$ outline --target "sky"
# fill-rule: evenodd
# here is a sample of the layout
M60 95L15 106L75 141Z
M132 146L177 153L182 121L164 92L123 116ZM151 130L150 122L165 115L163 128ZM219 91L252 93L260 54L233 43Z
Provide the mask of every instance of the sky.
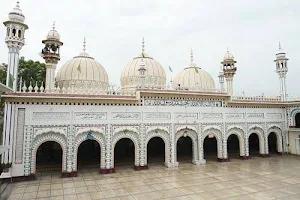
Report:
M86 37L87 45L87 52L99 62L106 70L109 76L110 83L120 85L120 79L121 71L126 65L130 61L141 52L142 37L145 38L146 52L163 66L168 76L168 81L173 78L190 63L190 50L193 49L195 63L213 76L217 86L220 64L228 48L233 54L237 62L237 70L233 84L235 94L240 96L244 90L245 95L259 95L274 96L279 95L279 78L276 73L274 59L280 42L289 59L288 63L289 71L287 77L287 89L289 97L300 97L300 58L299 53L300 39L300 0L284 0L280 1L268 0L178 0L109 0L62 0L41 1L37 0L20 0L20 6L26 18L25 22L29 27L25 34L26 44L19 54L27 59L43 61L39 54L43 46L42 41L52 27L54 20L56 24L56 30L60 33L61 39L64 45L61 49L61 60L58 64L57 70L67 61L78 55L83 50L83 38ZM0 28L0 63L7 63L7 55L8 51L5 42L6 29L3 24ZM0 0L0 19L4 21L8 20L8 14L16 4L16 1L8 0ZM168 69L169 65L173 69L172 74Z

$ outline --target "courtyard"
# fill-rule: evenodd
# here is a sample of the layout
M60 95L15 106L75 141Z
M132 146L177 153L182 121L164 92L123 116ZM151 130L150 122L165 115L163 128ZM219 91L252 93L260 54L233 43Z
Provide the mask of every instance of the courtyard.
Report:
M298 200L300 195L300 157L287 155L279 156L275 154L268 158L254 157L250 160L245 160L233 159L229 162L220 163L213 160L216 159L208 159L207 164L198 166L192 164L188 162L181 162L179 168L174 169L170 169L158 164L149 164L149 170L135 171L130 165L120 166L116 167L116 173L105 175L99 174L97 168L84 168L78 171L78 177L70 178L60 178L60 173L45 172L38 175L37 180L24 182L13 183L14 187L9 198L11 200L25 199L32 200L36 199L43 200L60 200L64 199L68 200L107 199L130 199L134 200L141 199L193 199L197 200L206 199L250 199L273 199Z

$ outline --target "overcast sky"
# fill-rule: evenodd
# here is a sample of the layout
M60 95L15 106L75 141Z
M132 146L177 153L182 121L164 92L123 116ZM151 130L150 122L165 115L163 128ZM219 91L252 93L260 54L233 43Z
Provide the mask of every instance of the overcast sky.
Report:
M140 53L142 37L145 37L146 47L146 52L164 67L169 79L176 76L190 61L190 48L194 50L194 59L198 66L210 73L218 86L218 74L221 62L228 46L236 58L238 69L234 79L234 92L240 95L244 89L246 94L257 95L264 93L271 96L279 94L279 78L275 71L275 54L278 49L278 42L281 41L289 59L289 69L287 82L289 96L300 96L300 54L299 50L300 44L300 0L226 0L153 0L149 1L133 0L105 0L53 0L49 1L33 0L20 0L20 5L26 17L26 22L30 28L26 33L26 44L21 51L21 55L28 59L43 61L39 55L39 53L43 46L41 42L46 36L54 21L56 21L56 28L60 34L64 45L61 49L61 60L58 65L58 69L68 60L82 52L82 46L84 35L87 40L87 52L105 67L111 83L119 84L121 71L129 61ZM8 14L16 4L13 0L0 0L0 18L3 22L8 19ZM0 29L1 42L0 47L0 63L7 62L7 48L4 42L6 29L3 25ZM174 73L169 73L168 66L172 67Z

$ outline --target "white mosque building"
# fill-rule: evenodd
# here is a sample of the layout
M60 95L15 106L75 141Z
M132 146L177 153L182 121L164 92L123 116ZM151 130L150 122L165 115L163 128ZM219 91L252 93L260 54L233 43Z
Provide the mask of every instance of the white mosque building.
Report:
M171 86L168 86L165 70L156 60L145 52L144 43L141 53L130 61L122 71L120 79L121 89L109 87L109 76L102 65L86 52L85 45L83 51L62 65L57 73L55 72L60 56L60 50L63 45L59 33L53 28L42 42L44 46L42 54L46 64L46 83L22 83L18 86L18 67L20 51L25 43L24 36L28 27L25 22L25 17L18 4L9 14L8 19L4 24L8 31L5 40L9 51L7 87L11 87L11 91L6 92L1 96L5 101L5 114L3 136L3 144L10 147L2 156L2 163L13 163L9 170L12 177L34 177L42 169L52 170L57 166L63 177L76 176L84 165L91 165L99 169L99 173L118 173L118 167L128 166L138 170L146 170L153 163L162 163L168 168L179 168L181 162L190 162L196 165L200 165L215 161L227 162L234 158L249 159L254 156L268 157L272 153L282 153L300 154L300 101L290 101L287 96L286 76L288 69L286 53L280 48L274 60L276 69L279 76L281 93L278 97L270 98L263 96L250 97L244 96L234 96L233 84L234 76L237 71L236 60L229 51L225 54L219 75L219 84L215 84L213 77L194 62L192 52L190 62L174 79Z

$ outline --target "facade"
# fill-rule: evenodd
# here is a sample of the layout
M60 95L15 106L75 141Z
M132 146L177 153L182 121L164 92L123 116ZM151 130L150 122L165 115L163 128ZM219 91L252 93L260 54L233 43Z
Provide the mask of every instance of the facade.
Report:
M62 151L61 160L61 171L63 176L76 176L78 169L78 149L83 142L89 140L94 141L100 145L99 168L100 173L115 173L115 147L121 139L128 138L134 146L134 169L139 170L148 168L148 158L147 145L151 139L157 137L162 139L164 143L164 163L167 168L181 167L178 158L178 141L182 138L190 138L192 143L192 163L198 165L206 163L205 144L205 138L216 138L216 160L221 161L229 161L228 146L228 138L232 135L237 135L239 146L236 150L242 159L249 159L251 154L249 139L251 135L256 135L258 139L259 154L264 157L269 156L269 135L273 133L276 137L276 152L281 153L300 154L300 101L289 100L286 94L286 76L288 69L286 55L280 47L275 59L276 69L280 79L280 96L271 98L263 96L251 97L242 96L238 97L234 96L233 84L234 76L237 70L235 58L228 50L225 55L219 77L220 88L217 88L210 74L197 66L193 60L193 53L191 53L191 62L174 80L171 87L166 85L166 74L162 66L145 52L144 41L141 54L127 64L122 72L120 89L109 86L107 74L104 67L86 52L85 41L83 52L66 63L62 66L55 77L55 70L60 57L60 49L63 45L58 32L53 28L43 41L44 47L41 54L45 60L47 69L45 86L41 83L28 83L24 82L17 85L17 73L19 53L24 43L24 33L28 27L25 23L25 18L18 4L9 15L9 20L3 23L7 28L6 42L9 49L9 55L7 85L13 91L7 91L2 97L5 101L5 112L3 136L3 145L7 145L11 148L2 155L2 163L13 163L9 173L14 177L23 176L31 176L37 174L37 156L40 146L49 141L56 142Z

